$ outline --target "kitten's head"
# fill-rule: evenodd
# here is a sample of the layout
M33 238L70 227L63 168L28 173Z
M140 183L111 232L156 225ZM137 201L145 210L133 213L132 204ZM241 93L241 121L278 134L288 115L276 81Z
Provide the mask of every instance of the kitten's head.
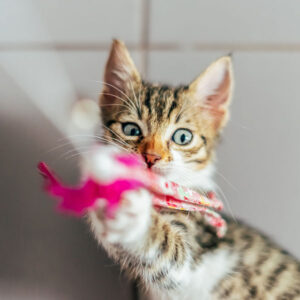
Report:
M122 42L114 40L105 70L103 90L100 99L100 106L105 137L123 148L140 154L144 157L146 166L174 181L192 187L213 188L211 179L213 154L217 139L228 118L228 108L232 93L233 82L231 60L228 56L218 59L197 78L191 84L184 86L172 87L144 82L141 78L125 46Z

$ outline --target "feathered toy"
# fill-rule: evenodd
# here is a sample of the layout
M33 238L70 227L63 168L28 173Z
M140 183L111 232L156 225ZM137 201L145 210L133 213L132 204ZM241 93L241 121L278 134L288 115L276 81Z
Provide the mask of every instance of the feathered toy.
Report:
M64 185L59 180L44 162L39 163L38 168L41 174L45 178L44 187L46 192L53 196L61 199L58 207L60 211L72 214L79 217L91 210L97 209L97 203L101 200L106 202L106 206L105 210L108 217L112 217L119 204L124 192L141 188L146 189L151 193L153 206L188 211L196 211L200 212L211 226L215 227L218 236L223 237L226 231L226 223L216 211L222 210L223 206L222 202L216 199L214 194L210 193L206 196L200 194L186 187L181 186L176 183L167 181L162 177L146 169L140 157L134 154L125 154L111 147L101 145L95 147L91 152L84 165L86 165L82 182L76 186L72 187Z

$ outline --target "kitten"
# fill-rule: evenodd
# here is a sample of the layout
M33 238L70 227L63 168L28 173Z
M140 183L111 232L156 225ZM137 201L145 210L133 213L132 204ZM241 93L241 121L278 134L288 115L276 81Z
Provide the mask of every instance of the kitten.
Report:
M228 219L228 232L224 238L218 239L213 228L207 225L199 214L174 211L165 209L157 211L152 208L148 192L144 190L127 192L114 219L105 219L101 209L88 215L95 237L113 259L120 263L132 278L138 279L147 299L238 299L300 299L300 265L296 260L253 229ZM175 88L163 85L155 85L143 81L135 67L123 42L114 40L105 71L103 92L100 98L100 105L105 138L127 150L141 154L145 160L145 166L173 181L193 188L203 193L214 190L213 175L214 151L217 139L228 118L228 108L232 94L233 86L232 69L230 57L222 57L211 65L205 72L189 85ZM96 166L92 170L97 176Z

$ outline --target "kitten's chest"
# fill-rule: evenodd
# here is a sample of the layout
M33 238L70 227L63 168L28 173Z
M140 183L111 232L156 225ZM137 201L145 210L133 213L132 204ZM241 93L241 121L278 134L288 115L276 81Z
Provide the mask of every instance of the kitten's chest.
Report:
M213 291L220 281L233 271L238 259L238 255L233 253L227 249L220 249L213 252L205 254L198 266L195 266L194 270L188 269L180 276L186 279L184 286L174 292L162 292L153 288L149 287L149 293L141 299L146 300L212 300L211 296Z

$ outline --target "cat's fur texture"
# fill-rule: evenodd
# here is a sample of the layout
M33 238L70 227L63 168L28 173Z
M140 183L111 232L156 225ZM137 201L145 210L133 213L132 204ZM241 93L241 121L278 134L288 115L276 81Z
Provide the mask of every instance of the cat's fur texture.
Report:
M152 208L147 190L126 193L114 219L108 219L103 216L101 208L96 212L90 213L89 218L95 237L113 259L117 261L132 277L138 279L149 299L181 299L237 299L276 299L280 300L300 299L300 265L295 259L272 243L269 239L245 225L228 220L228 232L224 238L218 239L213 228L207 225L199 214L165 210L157 211ZM214 186L212 177L214 169L213 163L214 149L218 136L228 117L228 107L232 93L232 69L230 57L223 57L216 61L199 77L189 85L173 88L168 86L150 84L142 81L123 43L114 40L105 71L103 92L100 99L100 105L105 138L128 150L142 154L147 160L147 155L154 155L153 170L176 182L196 189L201 192L213 190ZM177 145L171 137L178 128L188 128L193 134L192 142L186 145ZM139 125L139 136L126 136L121 125L128 122ZM93 167L93 173L97 176L97 168Z

